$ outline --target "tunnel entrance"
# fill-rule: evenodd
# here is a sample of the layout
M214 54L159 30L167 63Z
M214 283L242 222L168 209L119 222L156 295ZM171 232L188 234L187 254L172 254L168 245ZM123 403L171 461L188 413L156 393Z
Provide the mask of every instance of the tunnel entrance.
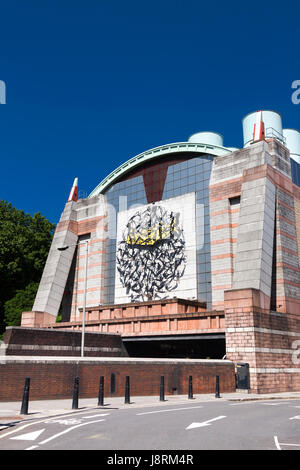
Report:
M202 335L163 336L151 337L123 337L123 342L127 350L129 357L173 358L216 359L222 359L226 353L225 340L225 334L204 334Z

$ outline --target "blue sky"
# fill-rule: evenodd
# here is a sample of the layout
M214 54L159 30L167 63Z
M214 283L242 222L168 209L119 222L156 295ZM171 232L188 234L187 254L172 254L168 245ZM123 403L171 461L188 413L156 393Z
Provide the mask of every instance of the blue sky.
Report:
M274 109L282 114L284 127L300 128L300 106L292 103L292 82L300 78L299 28L300 10L299 2L202 2L194 0L109 1L95 0L12 0L0 3L0 79L6 83L6 105L0 105L0 198L31 214L39 211L55 224L59 219L75 176L79 176L79 190L88 195L104 177L123 162L149 148L172 142L185 141L193 132L211 130L224 134L224 146L242 146L242 119L247 113L260 109Z

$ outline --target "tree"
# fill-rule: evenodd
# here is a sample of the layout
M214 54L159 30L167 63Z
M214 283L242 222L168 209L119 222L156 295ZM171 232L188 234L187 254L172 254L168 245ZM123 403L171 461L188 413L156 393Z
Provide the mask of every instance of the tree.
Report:
M21 316L23 311L31 311L35 298L39 284L35 282L32 282L24 288L26 289L18 290L13 298L9 300L4 303L4 321L7 326L19 326L21 322Z
M14 207L9 203L0 199L0 334L4 331L5 327L4 314L4 304L15 296L18 291L23 290L32 283L38 283L41 277L44 265L46 261L54 231L55 226L44 217L41 213L37 213L32 216ZM32 285L29 290L32 292ZM27 298L28 292L25 297Z

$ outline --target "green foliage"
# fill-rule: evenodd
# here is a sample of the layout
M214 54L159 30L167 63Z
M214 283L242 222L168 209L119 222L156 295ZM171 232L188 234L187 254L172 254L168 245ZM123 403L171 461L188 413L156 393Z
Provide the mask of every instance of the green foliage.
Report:
M48 221L41 213L37 213L32 216L21 210L16 209L9 203L0 199L0 332L4 330L5 326L4 315L4 304L16 295L17 291L24 290L32 283L38 283L40 279L50 246L55 226Z
M4 318L6 326L19 326L21 322L21 315L23 311L31 311L39 284L35 282L31 282L25 289L18 290L13 298L9 300L4 303Z

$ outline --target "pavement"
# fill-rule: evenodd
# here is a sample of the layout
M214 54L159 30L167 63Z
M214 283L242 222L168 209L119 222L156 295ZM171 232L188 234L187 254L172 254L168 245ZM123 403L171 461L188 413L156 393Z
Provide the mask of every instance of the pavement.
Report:
M72 399L40 400L42 401L29 401L27 414L21 414L21 407L22 403L20 401L8 402L0 402L0 430L7 428L24 421L40 419L46 418L52 416L69 415L76 412L96 408L107 409L111 408L118 409L139 408L155 406L180 405L188 404L192 401L185 395L165 395L165 401L160 401L158 396L135 396L130 398L130 404L124 404L124 397L105 397L103 406L99 407L97 398L78 398L78 409L72 409ZM214 401L234 401L296 399L300 399L300 392L288 392L265 394L261 394L249 393L245 390L232 393L221 393L220 398L216 398L214 394L193 394L193 403L209 402Z

